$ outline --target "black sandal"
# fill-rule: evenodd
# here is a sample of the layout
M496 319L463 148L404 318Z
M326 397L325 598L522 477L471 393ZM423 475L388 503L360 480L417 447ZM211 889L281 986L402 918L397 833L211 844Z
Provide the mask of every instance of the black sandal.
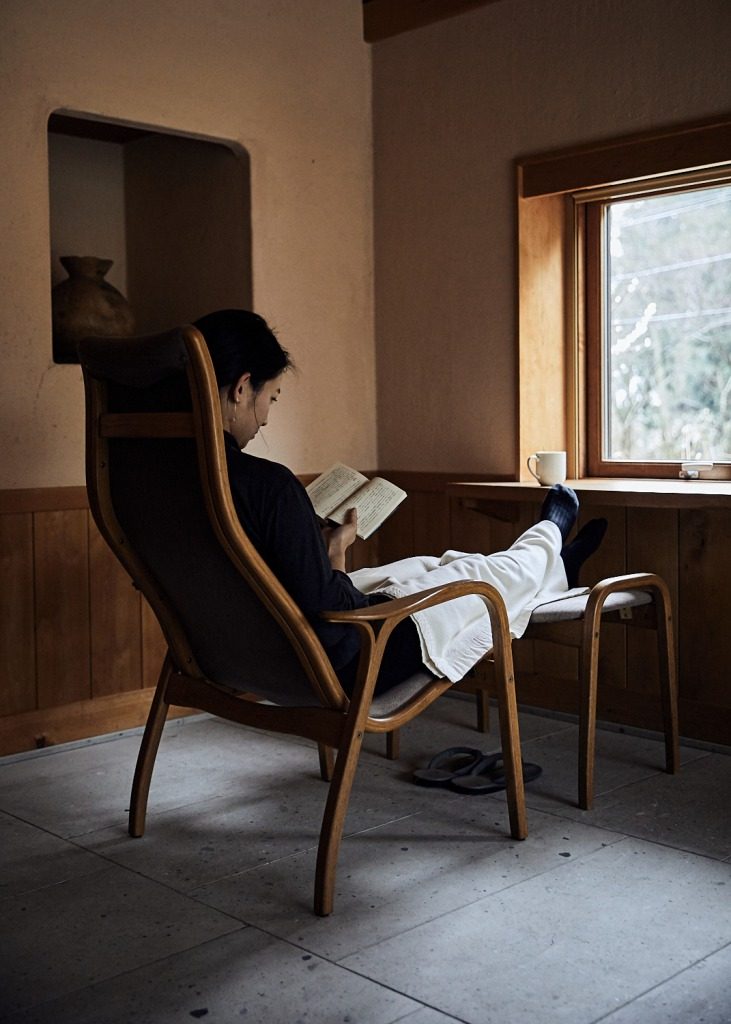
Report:
M449 787L456 791L468 795L482 795L507 789L507 779L502 753L493 755L489 755L479 762L470 773L449 780ZM538 778L542 773L542 768L538 765L522 761L523 777L524 783L528 783Z
M415 770L413 774L413 782L418 785L430 787L446 787L453 779L467 775L473 771L485 758L481 751L474 748L462 747L453 747L436 754L428 763L427 767ZM493 759L493 767L497 764L500 755L490 755Z

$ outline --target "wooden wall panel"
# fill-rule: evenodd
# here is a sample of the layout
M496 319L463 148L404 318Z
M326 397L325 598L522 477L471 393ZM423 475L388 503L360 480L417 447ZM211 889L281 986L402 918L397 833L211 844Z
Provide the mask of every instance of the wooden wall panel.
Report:
M452 539L450 527L450 515L449 500L444 493L422 493L419 507L415 509L413 528L413 549L412 554L420 555L429 554L440 554L452 547Z
M700 700L720 708L731 709L731 687L729 683L729 666L731 662L731 644L728 639L731 616L731 513L719 510L680 511L679 532L680 564L683 580L678 609L678 623L682 693L687 700Z
M361 560L361 565L387 564L413 554L415 518L419 517L424 494L411 492L408 497L380 528L367 543L373 546L367 551L371 558Z
M533 672L557 680L576 680L578 675L579 661L578 648L541 639L531 640L518 640L514 646L526 646L531 643L533 647Z
M580 514L579 527L592 518L606 518L608 523L607 531L599 549L585 564L580 577L580 585L590 586L604 578L622 574L627 571L626 530L626 509L609 506L596 506ZM627 685L627 631L623 625L606 623L602 627L603 640L600 651L599 671L600 693L605 692L607 688L624 689Z
M522 530L522 525L530 516L530 512L516 503L496 503L488 508L457 499L451 503L450 512L451 534L451 548L463 551L488 552L501 550L508 546Z
M674 617L677 622L678 603L678 510L655 509L627 509L627 557L628 571L642 571L653 572L661 576L667 584L670 592ZM628 676L632 690L656 696L659 690L657 643L654 631L642 629L627 629L627 648ZM675 645L678 652L678 632L675 628Z
M0 687L0 754L142 723L149 698L139 687L154 687L167 646L147 604L136 593L90 523L80 488L0 494L0 565L4 573L0 599L0 650L3 678ZM661 490L649 500L627 489L620 498L601 489L582 491L583 519L605 514L611 525L600 552L586 565L585 582L629 570L657 571L667 580L675 603L679 657L681 730L685 736L731 744L731 689L728 685L729 645L725 625L731 613L731 544L731 498L687 485L679 493ZM437 474L385 474L406 487L410 498L371 540L359 543L353 553L358 564L377 564L413 553L440 552L448 548L488 551L503 549L537 517L542 492L532 486L528 492L487 488L488 501L466 485L447 489L448 479ZM600 716L632 725L658 727L654 634L628 628L607 625L600 686ZM522 641L514 645L519 697L525 703L565 711L576 711L575 651L539 641Z
M134 728L145 724L154 690L137 690L129 692L12 715L0 717L0 753L4 755L42 748L83 738L92 737ZM168 718L184 717L197 712L182 708L172 708Z
M406 479L401 479L399 474L392 474L390 478L397 477L394 481L408 490L408 497L397 510L367 542L357 542L355 558L357 566L385 564L413 555L440 554L452 546L452 533L450 523L450 503L442 484L436 483L429 477L425 480L423 489L414 486L414 478L419 474L408 474Z
M366 540L357 539L355 543L349 551L346 557L347 570L352 571L356 569L378 564L381 560L378 555L379 547L379 534L378 532Z
M39 512L34 517L38 707L45 708L90 698L89 564L88 552L87 512L83 510Z
M626 510L622 507L597 505L587 510L581 510L578 524L579 528L593 518L605 518L608 523L606 534L598 550L586 563L581 573L579 583L584 586L589 586L603 578L621 574L627 571L627 556L626 539L627 523Z
M589 561L583 582L590 583L600 577L635 571L657 572L668 584L675 609L681 735L714 743L731 744L731 696L728 667L731 650L724 624L731 613L731 588L727 585L731 570L731 489L725 484L701 487L670 481L643 481L640 485L619 481L585 480L576 484L583 506L582 519L603 515L609 520L609 531L600 551ZM658 696L656 642L654 631L604 623L604 650L600 674L599 717L633 726L659 729L661 720ZM563 679L564 661L560 667L539 649L532 662L518 665L518 694L522 702L557 710L572 710L570 681ZM535 505L535 487L525 484L467 484L454 484L448 489L452 502L499 512L515 504ZM626 632L626 677L621 677L621 664L613 662L622 642L614 634Z
M92 697L98 697L138 689L142 686L142 647L141 596L134 588L131 579L112 552L89 514L89 555L90 569L89 584L90 606L91 670Z
M36 704L35 659L35 645L32 514L0 515L0 597L0 664L2 668L2 685L0 689L0 716L31 710Z

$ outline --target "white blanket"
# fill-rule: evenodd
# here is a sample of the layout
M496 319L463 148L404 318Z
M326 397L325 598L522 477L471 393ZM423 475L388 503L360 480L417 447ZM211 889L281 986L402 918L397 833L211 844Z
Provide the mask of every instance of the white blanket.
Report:
M448 551L441 556L415 556L382 566L357 570L349 574L354 585L364 593L383 592L394 598L409 596L426 589L455 581L476 580L489 583L496 587L505 601L512 637L519 637L525 631L532 613L537 606L574 594L585 593L588 588L575 588L569 592L565 571L560 555L562 544L560 532L552 522L542 521L529 529L506 551L488 555ZM443 603L412 615L420 638L424 664L435 674L455 682L461 680L470 668L492 648L491 624L485 603L479 596L469 596Z

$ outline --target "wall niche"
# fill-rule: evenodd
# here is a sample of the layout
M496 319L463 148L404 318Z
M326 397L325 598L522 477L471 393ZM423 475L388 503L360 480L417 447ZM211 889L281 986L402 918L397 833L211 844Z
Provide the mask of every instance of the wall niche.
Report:
M68 256L92 256L114 261L104 279L127 298L135 318L135 334L151 333L191 321L216 308L252 306L250 172L247 152L223 141L209 141L56 110L48 120L51 263L51 287L68 277L59 259ZM54 362L72 362L76 359L55 343Z

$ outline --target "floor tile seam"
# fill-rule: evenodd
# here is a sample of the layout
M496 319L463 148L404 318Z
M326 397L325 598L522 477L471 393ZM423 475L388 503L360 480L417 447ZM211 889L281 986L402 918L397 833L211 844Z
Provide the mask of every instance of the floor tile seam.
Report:
M419 1013L424 1009L430 1009L444 1017L447 1022L455 1022L455 1024L474 1024L468 1018L458 1017L452 1013L448 1013L432 1004L423 1003L418 1009L410 1011L406 1014L395 1019L389 1024L408 1024L409 1018ZM407 997L413 999L413 996Z
M598 822L563 814L558 809L548 808L544 806L532 806L528 802L527 807L528 811L532 810L555 817L563 821L601 830L610 834L617 835L623 839L634 839L643 841L682 853L694 855L719 863L726 863L731 861L731 855L722 857L688 848L682 845L675 845L669 841L662 841L624 828L620 829ZM587 811L588 815L593 812Z
M599 852L606 847L602 846L595 850L589 851L571 858L536 871L527 877L521 878L487 893L450 908L432 917L421 921L399 933L399 937L424 925L430 925L451 913L464 909L482 901L505 892L516 886L540 877L557 869L561 869ZM201 896L195 895L197 889L203 888L265 867L268 865L258 865L239 872L224 876L211 882L207 882L183 893L178 890L173 890L204 906L214 909L219 909L214 905L210 904ZM267 932L261 925L257 925L247 919L222 911L236 920L240 921L249 927L253 927L277 937L274 933ZM362 952L380 944L384 939L379 939L362 947L356 952ZM615 843L605 845L614 845L618 842L624 841L625 837L620 835L616 838ZM291 854L281 858L277 858L277 862L288 859L297 854ZM343 958L354 955L354 950L343 955ZM311 852L317 847L313 847L306 851L297 851L297 853ZM307 953L316 953L311 949L302 947ZM339 960L333 960L332 963L339 963Z
M319 842L314 840L310 845L305 845L295 850L267 860L212 878L197 884L190 889L184 890L184 894L196 901L207 905L201 897L194 895L198 890L239 878L254 872L263 870L272 866L299 856L305 856L314 853L318 850Z
M670 842L624 830L622 831L623 838L637 840L643 842L679 853L698 857L719 864L728 863L728 858L722 858L709 853L704 852L681 845L675 845ZM604 827L598 825L594 827Z
M195 809L205 804L224 799L234 794L241 794L241 790L231 783L229 789L206 795L200 798L181 803L176 803L157 809L148 807L145 816L145 829L158 818L190 808ZM57 833L52 833L63 839L72 840L82 838L117 827L117 822L97 827L89 828L83 831L76 831L67 835L61 835ZM312 778L313 784L321 781L318 777ZM125 820L129 812L125 812Z
M344 840L365 834L394 825L412 818L417 818L426 812L422 809L399 815L379 823L370 825L360 829L356 829L348 833L344 833L342 839Z
M49 999L14 1010L12 1016L8 1018L8 1024L12 1024L13 1019L19 1015L26 1015L31 1012L35 1012L45 1007L52 1007L56 1003L68 1000L84 992L93 990L99 987L135 974L140 971L146 970L191 952L235 933L247 930L249 926L244 926L206 939L179 950L172 951L164 956L152 959L99 979L87 984L83 984Z
M647 773L627 782L623 782L609 788L599 791L595 793L596 798L605 798L612 794L617 793L639 785L645 784L662 776L679 778L683 768L688 768L707 758L715 755L705 754L698 758L694 758L681 766L678 772L674 773L668 772L662 768L652 769L648 769Z
M0 904L8 903L12 900L23 899L27 898L36 894L51 890L59 886L73 882L84 881L107 870L109 863L103 858L98 858L104 862L81 874L71 874L66 877L57 880L46 884L9 893L0 897Z
M529 803L528 810L534 810L547 815L555 817L567 823L579 824L588 827L600 830L609 834L617 836L621 839L632 839L642 841L681 853L686 853L719 863L726 863L731 861L731 854L727 857L721 857L676 845L668 841L663 841L622 828L622 829L594 821L561 814L559 810L542 806L531 807Z
M663 730L642 727L600 718L596 723L597 732L617 733L635 738L648 739L663 743L665 738ZM579 726L579 713L564 712L548 708L543 708L519 702L519 714L559 722L565 722L569 725ZM701 750L731 756L731 745L701 740L690 736L680 735L679 740L682 747ZM497 701L491 697L489 706L497 711ZM454 698L468 695L454 694Z
M528 813L533 812L541 813L566 823L598 829L625 839L628 835L624 830L595 822L583 817L575 817L575 811L580 810L575 804L562 808L530 803L530 794L526 791L526 808ZM591 811L583 811L582 814L591 814ZM530 838L530 830L527 837Z
M248 924L229 912L205 903L201 900L191 895L191 891L181 890L160 877L152 877L140 870L115 860L99 851L86 851L92 852L109 867L115 868L155 886L159 886L181 898L214 911L230 919L238 924L243 924L248 928ZM86 848L80 846L79 849L86 850ZM87 876L75 876L81 878ZM207 885L215 883L203 883ZM65 879L69 881L74 879Z
M335 960L336 965L356 977L376 985L386 990L418 1004L417 1008L411 1011L404 1017L396 1018L397 1022L407 1020L409 1015L429 1009L461 1024L475 1024L468 1018L457 1017L452 1013L437 1005L425 1002L419 997L395 987L394 985L351 966L347 966ZM358 953L347 954L352 957Z
M590 1024L610 1024L613 1017L628 1007L672 982L708 959L727 949L731 948L731 941L700 957L696 960L656 983L644 991L634 996L620 1006L616 1007L590 1022Z
M222 875L198 884L187 890L175 890L199 902L199 898L193 895L198 889L218 884L225 881L257 871L298 856L304 856L318 851L319 845L319 839L310 844L293 851L237 871ZM343 834L342 841L385 827L416 816L422 812L413 812L375 825Z
M344 954L342 959L362 953L379 945L383 942L396 937L400 938L423 927L427 927L450 915L501 895L516 887L539 878L556 870L561 870L601 852L606 847L602 846L597 849L586 852L538 870L525 877L520 878L475 898L454 906L430 918L424 919L386 939L382 938L367 944L354 951ZM612 845L625 841L625 837L620 835Z
M521 745L526 746L532 743L539 743L545 740L560 736L570 732L576 733L578 730L578 725L569 725L563 728L558 728L530 737L521 736Z
M680 749L681 755L681 762L677 774L685 767L698 764L713 756L723 757L728 756L723 753L681 745ZM533 744L541 744L544 740L556 737L556 733L549 733L534 737L522 739L521 745L524 749ZM649 777L656 774L671 774L661 767L653 768L648 766ZM648 741L646 737L638 737L623 733L615 733L612 735L621 735L644 744ZM599 738L597 740L596 753L599 759L602 755L602 751ZM649 741L657 743L658 747L662 746L662 739L657 741ZM630 785L635 783L626 783L622 785Z
M99 855L97 851L81 844L76 841L80 838L114 827L113 825L106 825L101 828L92 829L85 832L77 832L70 834L64 834L59 831L55 831L48 826L40 825L25 818L14 812L5 810L0 807L0 811L16 821L21 823L36 831L67 844L75 849L91 854Z
M451 1015L440 1008L419 998L400 990L392 985L371 977L362 971L346 965L340 960L334 958L290 938L284 938L280 935L267 929L261 925L252 925L251 929L274 940L285 944L305 954L316 958L351 975L365 980L414 1003L418 1004L415 1008L394 1019L390 1024L395 1024L424 1009L430 1009L436 1012L441 1013L461 1024L470 1024L469 1020ZM357 955L349 952L346 956Z
M596 792L594 799L598 800L606 798L613 794L632 789L635 786L644 784L657 778L669 774L662 769L652 771L648 774L636 779ZM526 803L529 809L545 811L545 813L553 813L562 816L558 808L551 808L550 810L543 805L531 805L530 800L532 794L530 790L526 789ZM579 807L577 802L572 802L566 806L566 810L573 814L578 810L585 814L590 814L597 810L596 806L589 809ZM591 824L588 820L574 819L586 824Z

